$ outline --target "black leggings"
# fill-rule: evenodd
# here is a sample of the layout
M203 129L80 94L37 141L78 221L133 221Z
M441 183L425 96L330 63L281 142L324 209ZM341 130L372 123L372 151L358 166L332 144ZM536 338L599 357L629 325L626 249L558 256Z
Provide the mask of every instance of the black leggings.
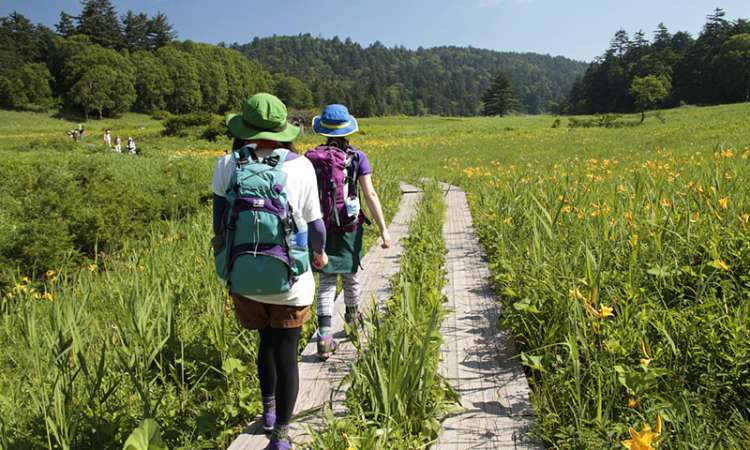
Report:
M261 392L264 397L275 396L276 410L276 423L282 426L290 424L299 389L299 377L297 360L298 344L301 332L301 327L289 329L280 329L267 327L259 331L260 337L257 366Z

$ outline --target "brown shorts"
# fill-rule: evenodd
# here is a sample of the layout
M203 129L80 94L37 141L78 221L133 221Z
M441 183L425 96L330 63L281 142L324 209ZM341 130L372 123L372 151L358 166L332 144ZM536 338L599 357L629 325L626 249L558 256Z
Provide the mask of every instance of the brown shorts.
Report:
M240 323L244 328L253 330L267 328L267 327L288 329L301 327L304 323L308 321L311 315L310 306L297 307L295 306L286 306L261 303L233 293L231 294L234 304L236 314Z

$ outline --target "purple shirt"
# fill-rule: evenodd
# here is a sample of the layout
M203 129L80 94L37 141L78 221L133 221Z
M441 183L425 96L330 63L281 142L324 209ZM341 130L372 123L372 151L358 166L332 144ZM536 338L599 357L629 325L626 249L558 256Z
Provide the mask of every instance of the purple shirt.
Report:
M362 151L358 149L354 149L359 158L359 170L357 175L358 177L372 174L372 168L368 159L366 155Z

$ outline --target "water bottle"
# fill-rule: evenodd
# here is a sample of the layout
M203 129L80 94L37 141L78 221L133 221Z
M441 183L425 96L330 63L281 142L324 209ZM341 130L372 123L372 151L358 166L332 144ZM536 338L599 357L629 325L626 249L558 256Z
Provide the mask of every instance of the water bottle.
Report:
M308 228L307 224L301 216L295 211L293 214L294 227L292 237L292 245L298 248L303 249L307 249L308 245Z
M353 219L359 216L360 208L360 203L358 197L349 197L345 199L345 204L347 215L348 217Z

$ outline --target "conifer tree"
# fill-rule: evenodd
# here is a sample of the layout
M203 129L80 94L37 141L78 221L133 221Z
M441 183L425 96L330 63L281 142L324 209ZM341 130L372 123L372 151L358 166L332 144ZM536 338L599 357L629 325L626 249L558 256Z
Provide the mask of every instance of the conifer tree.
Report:
M63 11L60 13L60 17L59 21L55 27L58 34L63 37L67 37L72 35L76 33L76 28L73 16Z
M499 72L492 82L489 88L485 93L482 99L484 105L483 110L483 115L498 115L503 116L512 111L518 110L519 104L509 76L501 72Z
M131 52L135 52L141 50L146 50L150 48L149 35L149 28L150 22L148 16L144 13L136 14L129 10L122 19L124 46Z
M109 0L82 0L83 9L78 19L78 24L77 31L90 37L91 41L106 48L119 48L122 44L122 38L121 25L114 7Z

